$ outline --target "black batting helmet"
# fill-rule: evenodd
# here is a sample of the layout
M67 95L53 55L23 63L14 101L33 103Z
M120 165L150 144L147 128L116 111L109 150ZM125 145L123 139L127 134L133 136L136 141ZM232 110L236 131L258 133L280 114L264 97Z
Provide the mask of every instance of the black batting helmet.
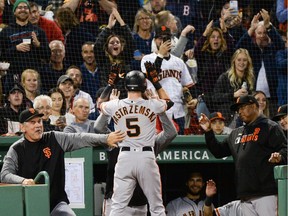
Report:
M141 91L142 93L145 92L145 91L147 87L146 78L144 74L144 73L141 72L136 70L134 70L127 73L125 79L125 86L128 91Z

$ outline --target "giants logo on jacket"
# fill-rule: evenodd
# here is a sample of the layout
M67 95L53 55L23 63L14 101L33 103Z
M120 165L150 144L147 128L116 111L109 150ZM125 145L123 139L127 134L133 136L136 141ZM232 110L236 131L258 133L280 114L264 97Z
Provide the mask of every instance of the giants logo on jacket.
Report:
M172 78L176 78L180 83L181 77L181 73L183 72L176 70L161 70L161 71L158 75L159 80L163 80L162 79L171 77Z
M261 129L259 128L255 128L253 133L249 134L243 134L245 135L239 134L238 135L238 136L235 141L235 144L246 143L252 141L256 142L258 139L258 135Z
M44 156L48 158L48 160L51 156L52 155L51 150L49 147L47 147L43 149Z

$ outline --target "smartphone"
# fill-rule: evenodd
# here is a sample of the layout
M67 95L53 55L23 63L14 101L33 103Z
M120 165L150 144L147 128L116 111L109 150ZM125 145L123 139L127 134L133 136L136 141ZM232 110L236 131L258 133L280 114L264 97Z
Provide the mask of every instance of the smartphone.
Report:
M167 35L165 35L161 38L163 38L163 43L167 41L171 41L171 36Z
M238 1L233 0L231 1L230 2L230 8L232 9L231 14L232 15L237 16L238 14Z
M61 116L57 119L62 123L66 123L66 119L65 116Z

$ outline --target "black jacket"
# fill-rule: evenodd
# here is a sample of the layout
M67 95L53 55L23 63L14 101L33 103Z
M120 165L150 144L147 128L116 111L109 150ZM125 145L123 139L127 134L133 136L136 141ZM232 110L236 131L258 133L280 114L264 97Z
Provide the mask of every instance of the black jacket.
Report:
M23 182L24 178L34 179L40 171L45 171L49 174L50 190L50 210L52 211L55 206L60 202L63 201L69 204L69 200L65 191L65 172L64 153L73 151L85 147L101 145L107 147L106 144L108 135L100 134L76 133L48 132L44 132L40 141L31 142L24 138L17 141L12 145L10 147L5 158L1 172L1 181L7 183L14 183L18 184Z
M2 30L0 34L0 38L1 44L0 43L1 60L6 61L10 63L9 73L6 74L5 89L7 93L12 85L13 87L13 82L20 82L20 78L21 74L24 70L29 68L39 71L41 63L41 59L47 61L50 55L47 38L45 32L41 29L29 23L27 25L21 26L15 22L10 25ZM35 32L36 36L40 43L40 47L35 47L31 42L31 50L27 52L23 52L17 51L16 46L24 41L23 39L32 39L32 32ZM16 79L15 75L19 76Z
M116 26L111 29L107 28L102 30L103 31L99 34L94 47L95 58L97 59L97 64L100 71L99 77L100 83L100 87L106 87L108 80L110 71L111 63L109 58L105 52L104 48L107 38L112 34L120 36L125 40L125 46L123 51L117 57L117 59L121 59L122 72L126 74L131 70L131 63L133 59L133 55L135 48L134 41L131 30L127 24L123 26ZM127 97L127 93L125 88L124 79L120 79L116 85L116 87L120 92L120 99Z
M221 142L217 141L212 130L206 133L205 134L205 138L208 148L216 158L220 158L232 155L235 165L235 178L238 198L244 198L277 194L277 186L274 177L273 170L275 165L280 165L267 162L273 152L279 152L282 157L280 164L287 164L287 140L282 130L278 124L263 116L259 116L254 122L248 125L237 128L231 132L231 133L226 139Z
M231 86L230 81L227 72L220 75L215 85L214 89L213 98L213 102L215 105L217 111L221 112L225 119L225 125L229 125L232 121L234 117L235 113L230 110L230 106L236 102L236 98L234 98L234 92L238 91L241 87L242 83L235 89ZM253 93L249 90L250 86L247 82L248 88L248 94L252 94Z
M26 109L26 107L24 106L21 107L17 113L15 110L13 110L8 104L8 106L1 108L0 109L0 135L8 133L8 121L17 122L19 122L19 115L22 111ZM17 132L19 131L14 131L12 128L12 131Z

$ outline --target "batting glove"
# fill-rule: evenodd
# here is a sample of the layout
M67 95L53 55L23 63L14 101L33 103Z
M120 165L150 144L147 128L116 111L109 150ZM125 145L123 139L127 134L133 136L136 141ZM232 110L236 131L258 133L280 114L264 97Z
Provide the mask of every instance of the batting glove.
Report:
M111 65L110 70L108 82L108 84L112 86L116 85L119 80L121 71L121 66L119 64L115 63Z
M155 83L159 82L158 75L158 73L157 72L154 64L148 61L149 62L145 62L144 64L145 66L148 79L153 83Z

